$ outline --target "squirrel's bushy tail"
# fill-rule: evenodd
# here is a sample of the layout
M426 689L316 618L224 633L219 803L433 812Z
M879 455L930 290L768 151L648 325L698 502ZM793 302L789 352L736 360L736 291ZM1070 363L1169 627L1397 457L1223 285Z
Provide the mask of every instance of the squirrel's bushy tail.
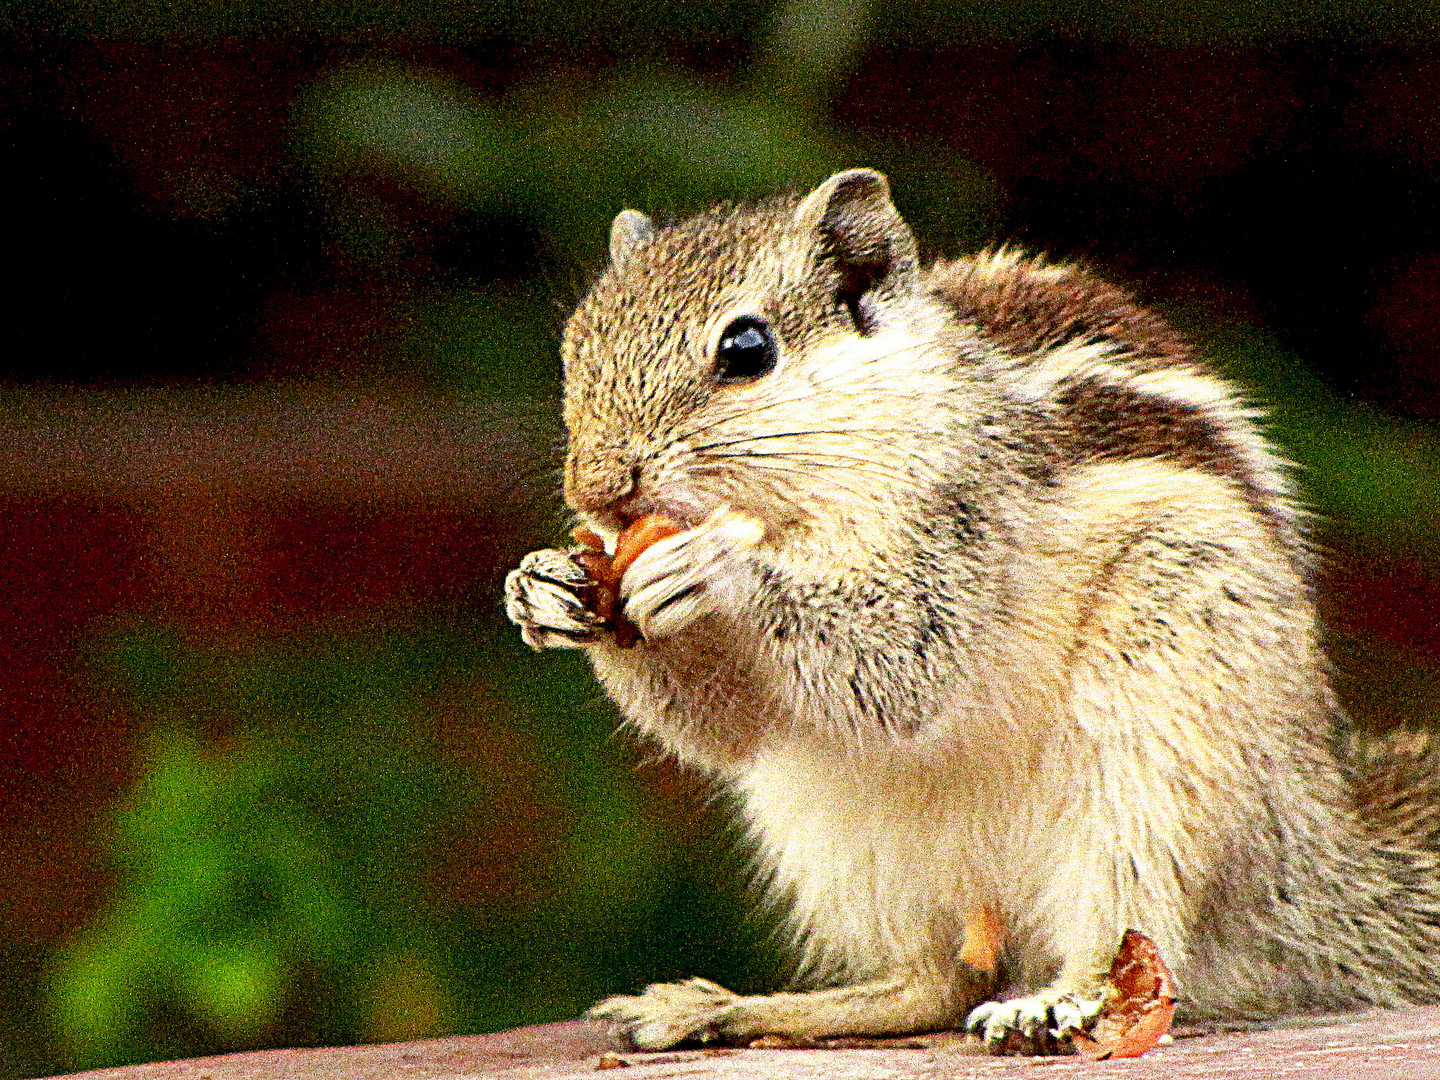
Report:
M1421 732L1398 732L1379 737L1351 733L1339 742L1339 760L1354 793L1354 808L1361 830L1354 840L1363 846L1338 859L1337 875L1322 874L1318 893L1322 939L1309 946L1330 963L1325 984L1349 987L1347 1005L1421 1005L1440 1001L1440 735Z
M1401 731L1382 737L1355 737L1347 748L1346 761L1356 796L1359 815L1382 848L1395 849L1440 871L1440 737L1425 731ZM1440 876L1435 877L1428 890L1440 894Z

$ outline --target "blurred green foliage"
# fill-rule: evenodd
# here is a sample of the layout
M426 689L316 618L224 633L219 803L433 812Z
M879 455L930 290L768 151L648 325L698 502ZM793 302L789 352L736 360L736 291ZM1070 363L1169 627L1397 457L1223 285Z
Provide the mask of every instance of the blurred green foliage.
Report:
M51 993L53 1016L70 1067L88 1067L263 1045L350 1042L502 1027L527 1021L567 1018L653 964L688 960L744 981L753 932L740 923L737 887L695 881L725 864L717 852L667 850L611 735L614 720L573 658L534 663L501 627L483 626L348 641L298 641L250 656L186 646L156 631L111 640L96 665L154 724L139 777L108 839L119 868L112 905L56 964ZM437 858L471 859L473 846L492 869L471 879L491 888L475 894L435 885ZM541 819L517 817L517 801L544 810ZM449 731L439 719L460 709ZM505 757L474 748L499 745Z
M648 69L578 88L556 83L521 84L499 101L482 101L451 80L412 67L361 65L338 70L312 87L298 108L296 151L334 201L336 228L358 245L370 245L383 256L389 248L367 236L384 227L382 206L349 200L351 178L384 178L437 203L506 219L534 231L552 258L598 262L613 213L631 201L685 210L763 190L773 190L828 171L844 159L843 151L812 115L796 110L794 101L751 87L737 93Z
M1432 425L1396 417L1370 405L1349 400L1325 384L1295 354L1258 329L1241 323L1217 323L1211 314L1181 311L1170 313L1208 358L1247 387L1266 415L1266 428L1296 467L1296 479L1305 505L1316 514L1319 531L1341 528L1349 545L1433 552L1440 539L1440 435Z
M526 397L542 398L553 393L561 378L556 326L559 316L547 291L529 282L509 287L495 284L475 285L467 284L415 297L414 308L403 320L412 330L395 344L398 351L414 369L428 374L434 381L462 392L502 398Z
M529 237L538 249L540 266L486 280L435 281L415 293L401 322L412 330L389 343L396 365L463 392L502 397L552 394L559 384L558 327L583 290L583 282L556 283L566 269L601 264L610 220L625 205L643 205L648 212L676 216L719 202L813 183L856 157L803 101L762 82L735 91L644 68L578 89L551 83L519 85L501 101L485 101L433 72L396 65L361 65L340 69L311 87L297 107L295 156L312 174L335 236L357 258L382 264L404 246L403 228L389 204L357 194L379 178L442 206L469 213ZM898 142L867 146L864 160L907 177L900 202L929 243L950 251L977 244L992 226L997 196L988 173L960 157Z

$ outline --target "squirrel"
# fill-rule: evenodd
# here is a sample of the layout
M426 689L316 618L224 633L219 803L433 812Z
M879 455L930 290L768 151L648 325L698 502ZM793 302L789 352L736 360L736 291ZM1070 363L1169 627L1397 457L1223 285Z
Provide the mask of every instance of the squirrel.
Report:
M1115 945L1129 927L1152 937L1175 977L1180 1017L1198 1021L1440 1001L1440 768L1433 748L1350 754L1319 636L1306 517L1257 411L1158 315L1084 268L1004 249L925 264L880 172L840 171L808 194L717 208L666 227L631 209L614 218L607 267L569 319L563 339L566 502L606 547L640 516L662 514L681 528L643 551L623 574L617 603L640 635L631 648L593 600L594 576L573 548L534 551L506 578L506 611L532 647L581 647L630 727L734 794L768 889L789 914L805 990L741 996L699 977L605 1000L591 1010L639 1049L697 1041L899 1035L966 1026L997 1052L1052 1050L1094 1023Z

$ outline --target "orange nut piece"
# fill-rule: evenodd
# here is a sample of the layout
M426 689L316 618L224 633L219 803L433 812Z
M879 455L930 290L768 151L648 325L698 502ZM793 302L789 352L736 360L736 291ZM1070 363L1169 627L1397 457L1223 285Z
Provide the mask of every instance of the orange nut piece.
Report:
M601 538L589 529L577 528L571 532L573 537L583 548L571 553L571 558L586 570L596 583L596 591L591 601L591 608L612 626L617 644L623 648L632 647L640 638L638 630L619 610L618 591L625 572L644 551L660 540L684 530L682 525L660 514L647 514L637 519L618 535L614 556L605 555Z
M618 536L613 560L613 571L617 586L620 579L638 557L656 542L681 531L683 527L674 521L659 514L647 514L633 522Z

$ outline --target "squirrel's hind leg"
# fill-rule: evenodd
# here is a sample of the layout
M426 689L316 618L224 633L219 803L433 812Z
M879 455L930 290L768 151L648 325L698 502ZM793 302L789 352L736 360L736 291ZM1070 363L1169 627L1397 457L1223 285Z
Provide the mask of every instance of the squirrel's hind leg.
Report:
M642 994L611 997L591 1008L589 1017L610 1022L617 1034L637 1049L660 1050L686 1043L744 1043L769 1034L807 1041L840 1036L897 1036L957 1027L970 1008L993 992L993 976L964 965L956 981L884 980L831 989L749 996L739 995L703 978L648 986Z

